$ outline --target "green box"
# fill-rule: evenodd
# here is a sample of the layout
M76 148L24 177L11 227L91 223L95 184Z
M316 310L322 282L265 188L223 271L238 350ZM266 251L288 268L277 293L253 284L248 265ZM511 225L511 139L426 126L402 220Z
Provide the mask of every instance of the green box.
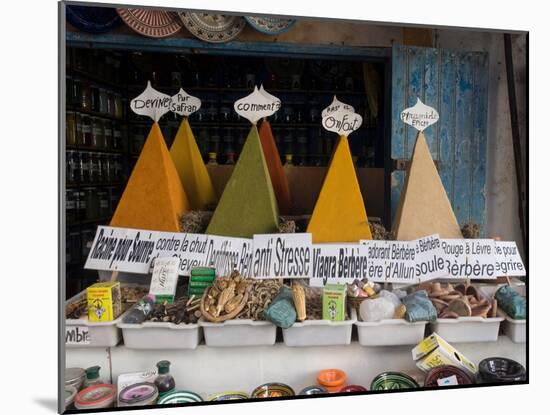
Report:
M345 321L345 312L346 286L339 284L327 284L323 289L323 295L322 299L323 303L323 320L340 321Z

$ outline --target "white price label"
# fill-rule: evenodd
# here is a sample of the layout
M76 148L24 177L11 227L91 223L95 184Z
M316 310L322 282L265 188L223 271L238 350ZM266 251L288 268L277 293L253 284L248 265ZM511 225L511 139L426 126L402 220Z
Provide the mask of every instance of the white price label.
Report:
M91 341L89 331L89 327L85 326L66 326L65 343L68 345L89 345Z

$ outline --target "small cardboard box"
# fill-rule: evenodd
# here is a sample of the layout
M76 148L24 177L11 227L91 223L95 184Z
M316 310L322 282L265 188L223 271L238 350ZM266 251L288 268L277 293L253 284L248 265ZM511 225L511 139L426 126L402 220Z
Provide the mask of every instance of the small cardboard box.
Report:
M435 332L421 341L412 351L412 356L416 363L417 367L426 372L432 368L444 365L452 365L463 369L469 374L474 375L478 372L476 365L459 352L436 333Z
M323 289L322 303L323 303L323 320L340 321L345 321L345 309L346 289L346 285L334 284L327 284Z
M101 283L96 283L87 288L88 314L89 321L100 322L105 322L114 320L119 317L122 311L120 284L120 282L99 282Z

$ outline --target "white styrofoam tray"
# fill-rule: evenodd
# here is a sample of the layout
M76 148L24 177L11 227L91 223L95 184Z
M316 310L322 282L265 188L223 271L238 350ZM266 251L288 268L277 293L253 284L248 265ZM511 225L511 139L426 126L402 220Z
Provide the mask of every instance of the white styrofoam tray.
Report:
M89 344L66 344L67 348L103 347L114 347L121 341L121 332L119 328L117 328L117 324L121 322L123 318L131 308L130 308L116 319L108 322L93 322L89 321L87 315L78 319L66 319L64 324L68 327L73 326L87 327L90 340ZM66 301L66 305L77 300L81 297L87 295L85 290Z
M249 319L234 319L219 323L208 322L201 319L198 325L203 328L206 346L217 347L261 346L264 345L274 345L276 340L276 326L270 322L266 321L256 321Z
M385 319L377 322L366 322L358 320L355 324L357 327L359 344L366 346L382 346L409 345L418 344L424 337L427 321L409 322L404 319Z
M443 319L439 318L434 322L430 323L431 330L439 335L449 343L480 342L490 342L497 341L498 337L500 323L505 319L503 317L485 318L476 316L474 317L459 317L454 319L450 318Z
M169 322L155 322L147 321L140 324L127 324L122 322L117 325L122 331L125 346L134 349L147 349L151 350L168 349L195 349L198 345L201 339L201 332L198 324L176 324Z
M503 324L504 332L514 343L526 343L526 320L517 320L513 319L507 315L504 311L499 308L498 311L498 315L504 318Z
M297 322L287 329L283 329L283 337L285 345L293 347L316 346L343 345L349 345L351 342L351 337L353 324L357 322L356 312L353 309L349 320L340 321L322 320L306 320L302 322Z

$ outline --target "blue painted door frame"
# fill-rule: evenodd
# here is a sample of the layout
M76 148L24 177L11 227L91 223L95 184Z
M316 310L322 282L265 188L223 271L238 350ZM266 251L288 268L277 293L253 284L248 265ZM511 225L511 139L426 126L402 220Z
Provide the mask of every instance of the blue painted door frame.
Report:
M437 162L440 175L460 226L470 222L479 224L483 236L486 219L485 208L485 200L488 85L488 54L484 52L468 52L404 46L394 46L392 52L392 96L391 155L392 159L409 160L416 138L417 131L400 120L400 114L402 110L415 104L418 96L425 104L436 108L440 116L439 122L425 130L425 135L433 157ZM391 179L391 194L392 218L398 203L405 176L405 171L393 171Z

